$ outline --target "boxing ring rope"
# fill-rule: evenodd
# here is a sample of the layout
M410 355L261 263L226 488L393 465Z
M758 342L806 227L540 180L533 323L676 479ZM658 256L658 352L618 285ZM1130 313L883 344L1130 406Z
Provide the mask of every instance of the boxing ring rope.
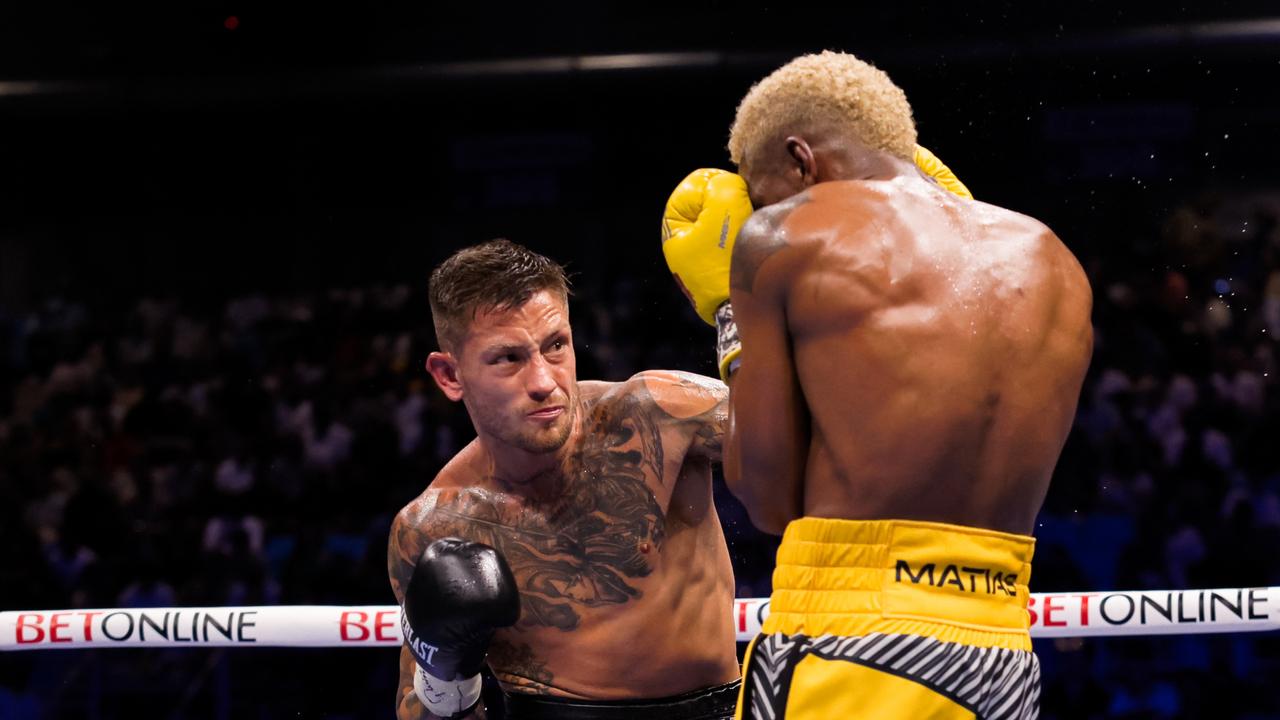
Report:
M399 646L402 642L399 607L389 605L341 606L291 606L193 607L0 611L0 651L126 647L356 647ZM1268 631L1280 628L1280 587L1166 591L1031 593L1029 604L1032 638L1137 636ZM768 598L736 599L731 612L739 642L754 638L768 612Z

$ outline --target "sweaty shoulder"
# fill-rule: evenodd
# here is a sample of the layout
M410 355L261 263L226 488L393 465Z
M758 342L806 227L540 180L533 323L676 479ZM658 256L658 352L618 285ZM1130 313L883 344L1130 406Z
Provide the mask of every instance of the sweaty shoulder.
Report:
M674 418L681 419L696 416L709 410L728 397L727 385L718 380L688 372L667 370L648 370L635 374L626 381L613 383L599 382L583 382L578 384L584 404L589 410L597 407L624 404L630 407L641 406L651 406Z
M426 548L435 538L429 530L433 517L433 512L439 500L440 491L429 488L401 509L393 519L388 542L387 567L391 586L398 603L403 602L405 589L416 565L418 559Z
M1086 272L1076 257L1066 245L1053 231L1043 224L1031 218L1025 218L1037 234L1042 255L1047 258L1046 271L1052 274L1051 280L1061 289L1063 309L1078 315L1082 324L1089 325L1092 308L1092 291Z
M821 257L834 241L858 243L860 238L883 235L885 228L894 224L899 208L889 201L890 190L883 182L833 181L818 184L784 201L757 210L743 226L734 249L731 270L731 289L757 294L765 293L771 288L782 289L790 279Z
M1064 286L1088 289L1088 283L1083 269L1072 252L1050 228L1037 219L1008 209L979 202L972 202L973 211L998 230L1000 236L1031 243L1039 256L1046 260L1046 271L1059 273L1058 279Z
M393 589L399 601L417 560L428 545L435 540L446 537L458 537L484 543L488 538L476 536L477 521L483 524L500 525L504 522L502 503L496 501L492 494L463 481L461 471L448 472L450 466L446 466L428 488L402 508L393 519L388 546L388 569Z
M797 210L812 202L812 192L804 192L784 201L756 210L742 227L735 241L731 263L730 280L732 289L748 292L757 292L761 289L758 285L762 269L768 264L772 275L783 264L787 255L793 256L805 239L790 220Z
M728 397L728 387L719 380L687 372L664 370L652 370L639 373L627 381L636 391L642 391L650 397L658 408L671 417L677 419L686 419L701 415L715 408Z

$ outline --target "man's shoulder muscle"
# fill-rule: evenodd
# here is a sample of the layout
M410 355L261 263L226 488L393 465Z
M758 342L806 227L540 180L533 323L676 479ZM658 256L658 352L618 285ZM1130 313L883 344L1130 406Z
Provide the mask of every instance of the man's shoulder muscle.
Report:
M730 281L732 290L756 294L764 293L769 285L777 287L778 281L797 268L796 260L805 254L805 249L813 244L814 238L810 228L797 220L801 214L810 213L815 206L814 193L807 191L785 201L757 210L743 226L736 240L731 263Z
M637 392L643 392L662 413L676 420L683 420L701 415L711 410L728 398L728 387L717 379L682 371L664 370L649 370L638 373L628 381Z
M389 541L388 556L388 571L398 600L402 599L402 592L421 554L431 542L444 537L454 537L483 542L486 538L476 537L474 520L488 520L495 524L500 523L496 507L473 488L448 482L437 485L443 475L443 470L436 482L398 512L393 520Z

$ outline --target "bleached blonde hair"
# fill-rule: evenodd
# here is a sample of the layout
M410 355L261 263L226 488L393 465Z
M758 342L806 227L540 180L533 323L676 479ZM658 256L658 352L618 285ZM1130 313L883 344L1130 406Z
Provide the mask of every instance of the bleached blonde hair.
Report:
M732 161L738 165L761 144L792 128L798 129L834 123L846 127L863 145L907 159L913 158L917 134L911 108L902 89L893 83L886 73L850 54L830 51L795 58L754 85L739 104L731 131L728 147Z

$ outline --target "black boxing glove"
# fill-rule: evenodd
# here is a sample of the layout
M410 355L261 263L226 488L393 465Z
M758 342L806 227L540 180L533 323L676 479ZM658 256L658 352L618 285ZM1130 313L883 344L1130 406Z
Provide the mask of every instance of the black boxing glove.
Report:
M470 711L479 700L481 689L480 674L492 636L497 628L513 626L520 616L519 594L513 574L503 558L491 547L454 538L442 538L430 544L419 559L406 589L401 624L406 642L418 665L414 681L414 692L429 712L444 718L460 717Z

